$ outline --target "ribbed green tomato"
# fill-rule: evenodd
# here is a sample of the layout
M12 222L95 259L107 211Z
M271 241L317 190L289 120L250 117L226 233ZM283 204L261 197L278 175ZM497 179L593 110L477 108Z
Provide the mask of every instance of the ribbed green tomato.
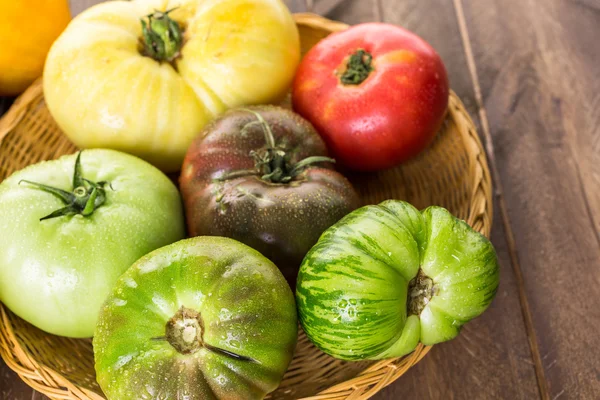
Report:
M119 280L102 309L93 342L98 383L110 400L149 399L186 399L190 400L237 399L261 399L278 386L292 358L297 336L297 318L293 294L285 280L275 265L255 250L232 239L204 236L181 241L152 252L135 263Z
M430 207L421 212L406 202L390 200L374 206L363 207L348 215L323 233L319 241L306 256L299 272L296 295L300 320L307 335L321 350L343 360L381 359L401 356L412 352L420 342L429 345L449 340L457 336L463 324L485 311L495 295L499 282L499 270L494 248L486 238L441 207Z
M94 149L29 166L13 174L0 184L0 300L16 314L41 329L54 334L75 337L90 337L93 333L101 305L119 276L142 256L155 249L179 240L185 236L181 199L175 185L159 170L137 157L111 150Z

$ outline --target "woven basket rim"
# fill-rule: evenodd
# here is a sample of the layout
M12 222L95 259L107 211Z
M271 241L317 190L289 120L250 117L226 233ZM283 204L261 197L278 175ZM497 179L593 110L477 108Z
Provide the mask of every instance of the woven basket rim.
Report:
M68 380L58 372L38 362L15 332L4 305L0 302L0 355L11 370L15 371L24 382L34 389L54 399L76 399L105 400L101 396ZM447 117L462 126L461 139L468 150L469 164L477 170L471 192L468 223L486 236L490 236L493 211L491 178L485 153L473 122L457 95L451 91ZM375 362L353 378L330 387L313 396L303 398L303 400L339 400L346 399L363 400L369 398L393 382L419 361L431 350L431 346L419 345L416 350L407 356ZM37 79L25 92L18 97L10 109L0 120L0 143L11 133L39 97L43 96L41 78ZM349 25L339 22L330 20L311 13L294 14L297 25L327 30L333 32L346 29Z

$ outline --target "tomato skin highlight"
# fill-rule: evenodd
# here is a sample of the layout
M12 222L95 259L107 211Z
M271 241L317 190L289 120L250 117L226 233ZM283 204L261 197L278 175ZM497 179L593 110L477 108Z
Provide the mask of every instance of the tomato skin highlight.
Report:
M353 170L373 171L392 167L415 156L430 144L441 125L448 105L449 87L447 72L440 57L430 45L414 34L394 25L368 22L331 35L312 48L301 62L293 84L292 97L294 110L310 121L322 136L336 159ZM372 70L364 81L357 85L345 84L340 80L350 56L361 49L372 55Z

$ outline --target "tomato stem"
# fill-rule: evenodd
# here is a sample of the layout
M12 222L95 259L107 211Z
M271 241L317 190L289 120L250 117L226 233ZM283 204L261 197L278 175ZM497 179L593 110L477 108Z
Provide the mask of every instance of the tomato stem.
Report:
M265 135L265 141L267 145L267 148L276 148L274 136L270 126L260 113L251 109L242 108L241 110L251 113L257 118L257 121L253 121L247 124L242 128L241 132L242 134L246 133L252 126L259 125L263 127L264 137Z
M418 270L417 276L410 281L408 291L408 299L407 303L408 315L420 315L426 305L430 302L432 297L436 294L437 288L431 278L427 277L421 269Z
M143 54L152 58L160 62L164 61L171 62L180 56L180 52L183 42L183 38L181 29L178 23L170 18L168 14L177 8L172 9L164 12L157 11L146 16L147 21L141 18Z
M358 85L368 78L369 74L374 70L372 63L372 55L363 49L359 49L349 57L344 71L340 76L340 81L346 85Z
M204 328L202 319L199 312L182 306L167 323L165 330L165 336L168 342L181 354L190 354L200 349L203 343L203 332Z
M294 165L290 173L291 176L295 176L299 174L303 170L310 165L321 162L326 162L335 163L335 160L329 157L321 156L310 156L300 161Z
M165 340L181 354L191 354L203 348L208 350L241 361L258 362L252 358L244 356L216 347L204 342L204 324L201 315L198 311L182 306L167 323L164 337L152 338L150 340Z
M255 160L255 169L232 171L224 174L215 180L222 181L247 176L256 175L260 176L262 180L272 183L289 183L311 165L322 162L336 163L334 159L323 156L310 156L295 163L290 162L291 155L284 149L277 146L271 127L259 112L251 109L240 109L253 114L258 120L249 122L240 130L244 137L247 135L250 129L256 126L261 126L264 134L266 144L265 148L258 151L251 151L249 155Z
M106 201L105 187L108 182L94 182L87 179L83 178L81 164L81 152L79 152L76 158L73 177L72 181L74 186L72 192L67 191L40 183L25 180L21 180L18 184L26 183L53 195L62 201L65 205L65 207L58 209L51 213L41 218L40 221L68 215L80 214L84 216L89 216Z

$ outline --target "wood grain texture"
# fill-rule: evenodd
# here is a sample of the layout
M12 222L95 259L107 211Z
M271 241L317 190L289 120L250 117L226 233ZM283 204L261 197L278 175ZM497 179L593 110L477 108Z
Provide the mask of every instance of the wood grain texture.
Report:
M427 0L407 0L390 2L385 0L380 0L383 19L383 22L395 24L414 32L431 44L441 56L448 72L451 87L459 96L477 124L477 108L474 100L473 83L469 74L463 46L453 6L451 1Z
M549 398L600 399L600 351L595 343L600 329L600 309L597 304L600 293L600 241L598 232L600 211L599 144L600 101L597 78L599 72L600 48L596 41L600 34L600 14L597 3L555 0L542 2L514 2L487 4L472 0L463 0L466 18L473 48L474 60L478 68L482 95L489 120L489 129L495 143L497 167L504 193L508 219L512 228L537 341Z
M539 398L534 369L520 312L516 283L510 267L510 258L504 237L504 231L498 215L496 215L491 239L498 253L501 270L501 280L496 299L484 315L466 325L459 336L450 342L435 346L427 356L397 381L373 398L378 400L409 399L515 399L527 400Z
M380 19L380 10L376 0L347 0L342 2L330 11L328 18L344 22L351 25L366 22L376 21ZM324 0L316 0L315 4L317 8Z
M385 399L408 398L452 398L463 399L504 398L531 399L539 396L534 368L518 295L519 289L511 265L510 251L506 244L504 228L496 212L492 238L497 250L501 267L501 282L497 298L488 311L480 318L466 325L458 338L451 342L436 346L428 356L398 381L380 393L376 398ZM440 2L436 0L407 0L393 3L381 1L381 13L384 22L400 25L418 34L430 43L439 52L447 67L452 88L459 93L477 124L479 123L473 85L455 12L452 2Z
M315 0L317 1L307 2L312 7L309 11L326 17L331 18L331 13L335 11L339 7L343 7L347 3L349 3L349 0Z
M69 0L69 2L71 13L73 17L80 13L84 10L94 5L104 1L105 0Z
M0 400L27 400L31 399L40 400L43 398L40 394L34 391L18 378L18 376L8 368L4 362L0 358Z

